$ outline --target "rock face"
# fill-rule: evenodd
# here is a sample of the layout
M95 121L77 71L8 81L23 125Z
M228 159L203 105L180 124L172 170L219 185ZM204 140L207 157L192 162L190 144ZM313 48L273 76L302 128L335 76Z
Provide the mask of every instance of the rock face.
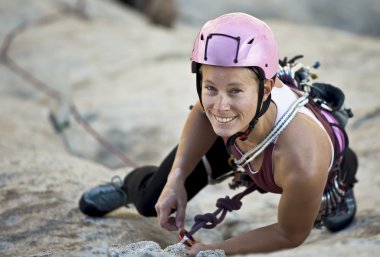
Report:
M308 25L321 26L341 29L346 31L364 35L380 36L380 29L378 25L380 22L380 2L376 0L368 0L361 2L353 0L335 0L337 1L321 0L318 1L310 0L299 1L295 0L269 0L263 1L241 0L238 3L230 0L223 0L213 1L192 0L194 1L179 0L181 9L181 21L201 26L208 19L219 15L226 12L243 11L264 19L274 18L288 21L297 25L301 24Z
M178 5L177 0L118 0L119 2L124 3L130 6L134 7L142 13L147 16L147 17L152 24L161 25L165 27L172 27L176 23L178 16Z
M81 124L77 123L70 107L74 105L85 121L100 134L138 164L157 164L176 143L189 108L197 98L194 88L194 78L190 71L189 56L197 29L179 25L170 30L150 25L132 10L121 9L114 1L89 0L83 10L75 8L77 1L34 1L25 5L23 0L2 1L0 11L0 36L2 44L0 59L0 107L0 256L26 256L51 251L56 256L106 256L110 245L127 244L147 240L155 241L163 248L178 241L176 234L161 230L155 218L143 218L132 208L123 208L103 218L88 218L80 213L77 206L81 193L92 186L109 181L113 175L124 176L131 169L90 135ZM281 56L305 55L304 64L311 64L318 59L321 63L318 80L340 86L346 94L346 104L356 114L347 126L351 146L359 155L358 183L355 189L358 205L357 218L351 227L335 235L323 230L315 230L303 246L292 250L269 254L269 256L376 256L380 245L380 209L378 160L380 156L378 130L380 123L379 89L380 40L316 27L290 25L283 21L269 20L269 24L274 30L279 42ZM200 241L218 240L275 221L278 196L253 194L244 199L242 210L229 214L227 220L214 230L200 232L194 236ZM206 189L190 203L188 214L188 227L193 214L213 211L211 207L217 198L235 193L228 190L226 182ZM49 121L49 115L53 113L63 128L60 133L55 131ZM9 31L23 23L27 25L13 31L14 38L7 37ZM60 95L59 99L53 97L56 92ZM47 91L41 85L56 91ZM7 39L13 39L8 46Z

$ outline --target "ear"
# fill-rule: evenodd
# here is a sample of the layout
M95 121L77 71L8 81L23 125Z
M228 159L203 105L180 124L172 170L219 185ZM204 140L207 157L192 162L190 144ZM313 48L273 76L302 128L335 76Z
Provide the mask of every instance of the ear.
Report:
M264 92L263 101L265 101L268 97L272 90L275 84L274 80L272 79L266 79L264 82Z

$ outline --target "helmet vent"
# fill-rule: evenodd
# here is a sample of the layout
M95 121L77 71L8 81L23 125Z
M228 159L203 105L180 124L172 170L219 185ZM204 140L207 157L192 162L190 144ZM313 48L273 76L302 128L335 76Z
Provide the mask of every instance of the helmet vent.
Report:
M254 38L253 38L246 44L252 44L254 40Z
M204 37L202 33L200 38L203 42L204 38Z
M227 38L232 39L236 41L236 50L235 57L233 61L235 62L233 63L238 63L238 57L240 42L240 37L234 37L226 34L218 33L212 33L208 35L207 36L206 43L204 53L204 61L207 61L208 59L207 55L209 43L212 38L214 38L214 36L221 37L223 40L223 38Z
M268 64L265 64L265 67L268 67Z

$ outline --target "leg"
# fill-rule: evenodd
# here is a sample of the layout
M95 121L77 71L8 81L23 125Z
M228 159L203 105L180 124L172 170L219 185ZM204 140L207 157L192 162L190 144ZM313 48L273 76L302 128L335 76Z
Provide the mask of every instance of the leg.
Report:
M343 182L349 186L349 187L353 187L355 182L357 182L356 175L358 167L358 160L356 155L354 151L350 148L348 148L345 154L341 164L342 178Z
M348 189L345 195L345 198L342 202L338 207L337 214L334 216L327 218L325 224L328 230L332 232L336 232L346 228L351 224L355 217L356 211L356 201L354 195L354 185L357 181L355 176L357 171L358 165L358 161L356 155L349 147L346 152L342 161L341 168L341 172L342 182L347 185Z
M156 212L154 206L158 199L165 184L173 163L177 148L175 148L164 160L159 167L151 166L142 167L136 169L126 176L123 189L127 192L128 198L136 207L140 214L147 216L156 216ZM217 177L231 170L228 164L228 157L223 140L220 137L209 150L206 155L211 167L213 177ZM208 184L208 178L205 166L202 161L197 164L195 169L187 179L185 185L189 200L193 198L198 192Z
M159 167L153 166L146 166L135 169L124 178L124 183L118 183L112 182L105 185L101 185L87 191L83 194L80 200L79 205L80 210L85 214L91 216L102 216L118 208L131 203L135 205L139 213L144 216L156 216L156 212L154 206L158 199L165 184L173 163L177 148L174 148L170 154L166 157ZM215 178L231 170L228 164L228 157L223 140L219 138L206 154L212 170L212 177ZM193 198L200 190L208 184L208 176L203 162L201 160L187 179L185 185L189 200Z

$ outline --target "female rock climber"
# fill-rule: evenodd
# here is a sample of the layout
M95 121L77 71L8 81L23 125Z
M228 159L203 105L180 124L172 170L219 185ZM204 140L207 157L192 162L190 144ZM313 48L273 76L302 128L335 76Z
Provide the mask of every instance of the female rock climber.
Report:
M355 153L345 145L344 139L321 112L316 111L308 98L282 82L278 75L279 63L278 48L274 35L266 23L246 13L228 13L205 23L195 40L191 58L192 70L196 75L196 87L199 98L189 113L177 147L167 156L159 166L146 166L138 168L129 173L122 182L98 186L84 193L80 200L80 211L91 216L102 216L122 206L134 204L138 212L145 216L156 216L162 228L172 231L183 229L187 202L209 183L209 177L218 178L239 166L258 190L281 195L278 207L277 222L241 234L223 241L206 244L194 243L190 250L190 256L194 256L201 250L223 249L227 255L269 252L296 247L302 244L316 225L323 224L333 231L342 229L352 222L356 209L353 191L357 162ZM345 152L338 157L337 151L347 147ZM234 162L229 161L232 155Z

